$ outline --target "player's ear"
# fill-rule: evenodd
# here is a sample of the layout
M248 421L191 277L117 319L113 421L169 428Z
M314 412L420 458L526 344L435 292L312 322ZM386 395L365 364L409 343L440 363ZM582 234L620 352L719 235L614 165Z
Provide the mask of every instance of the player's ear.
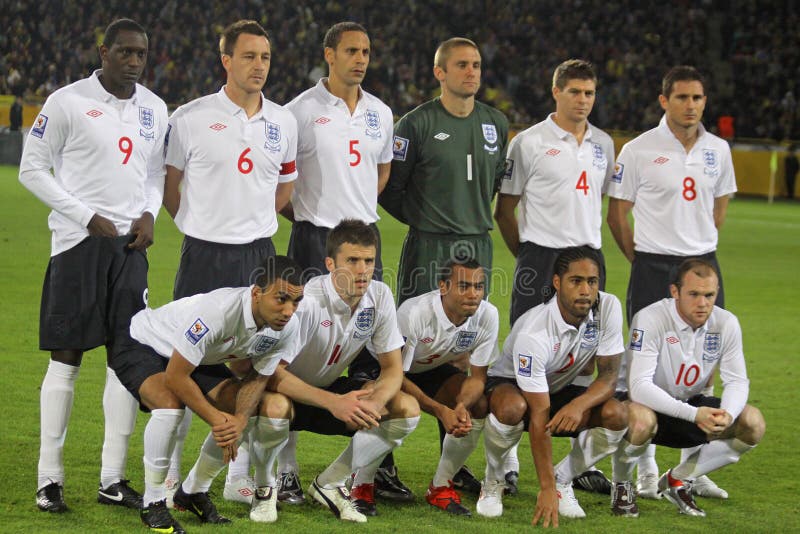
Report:
M436 64L433 68L433 72L436 79L441 82L444 81L445 77L446 77L446 73L444 69L437 65Z
M327 62L329 66L333 63L333 61L335 54L335 49L331 47L325 47L324 50L324 58L326 62Z
M561 280L560 276L558 274L554 274L553 277L553 287L555 291L559 291L560 290Z
M663 110L667 110L668 99L665 95L661 94L659 96L659 102Z
M679 296L679 290L678 286L674 284L670 284L670 294L672 298L677 299Z
M222 54L221 57L221 62L223 66L223 67L228 73L230 71L231 61L232 60L231 56L230 56L226 54Z
M326 257L325 260L325 265L329 272L333 272L335 269L335 264L334 259L330 257Z
M560 92L560 89L556 86L554 85L551 90L551 93L554 99L555 101L557 97L557 96Z

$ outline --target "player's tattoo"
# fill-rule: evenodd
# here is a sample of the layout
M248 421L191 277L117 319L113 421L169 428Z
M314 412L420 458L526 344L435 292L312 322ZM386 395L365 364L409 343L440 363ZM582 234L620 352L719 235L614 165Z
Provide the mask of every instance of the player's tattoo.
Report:
M609 380L613 381L616 380L619 373L619 369L621 364L621 355L617 355L613 356L596 357L596 364L598 373L597 380Z

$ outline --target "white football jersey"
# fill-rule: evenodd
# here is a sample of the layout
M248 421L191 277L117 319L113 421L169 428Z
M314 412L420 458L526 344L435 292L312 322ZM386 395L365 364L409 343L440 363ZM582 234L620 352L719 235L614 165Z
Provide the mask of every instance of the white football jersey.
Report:
M459 326L454 325L448 318L443 308L440 291L438 289L404 301L398 310L398 322L401 333L406 341L402 352L404 370L411 373L419 373L427 371L459 358L469 352L470 364L475 366L488 367L497 355L497 341L499 325L499 315L496 307L487 301L482 300L476 313Z
M297 125L293 115L287 110L263 97L261 110L248 119L243 109L229 99L223 87L219 92L199 98L180 107L170 116L170 129L166 142L166 164L183 172L181 200L175 223L184 234L214 243L241 244L274 235L278 228L275 206L275 195L278 184L293 181L296 177Z
M75 246L89 235L87 225L96 213L112 221L120 235L129 233L132 222L148 211L156 218L162 202L164 179L164 140L167 129L167 108L163 100L141 85L136 84L132 99L121 100L106 91L98 79L103 70L97 70L89 77L59 89L49 96L27 136L20 164L20 181L51 209L48 221L52 236L51 255L56 255Z
M695 421L697 409L684 401L701 393L715 369L719 367L723 388L721 407L735 419L745 407L749 391L749 385L743 352L741 329L737 317L725 310L715 306L706 324L694 331L678 314L675 300L667 297L643 309L635 315L631 327L630 342L626 351L626 358L629 369L628 384L631 399L660 413L689 421Z
M381 354L403 347L403 340L398 329L393 296L388 286L380 281L372 280L354 312L350 306L343 301L334 288L331 274L314 277L305 286L304 297L296 313L300 321L299 352L292 358L284 358L288 363L287 370L308 384L319 387L327 387L337 379L365 346L369 342L374 353Z
M679 256L703 255L717 249L718 234L713 218L714 200L737 191L730 149L726 141L706 131L701 123L698 132L698 139L688 154L662 117L659 126L630 141L621 150L613 177L607 191L609 196L633 203L634 229L634 249L641 252Z
M356 218L371 224L377 221L378 173L377 164L390 163L393 157L393 115L391 109L376 97L362 90L355 111L351 114L347 105L342 99L330 93L323 83L328 79L323 77L316 86L302 93L286 106L297 119L299 134L297 153L298 179L294 187L292 199L295 220L309 222L319 227L333 228L345 218Z
M516 379L519 388L526 392L554 394L573 381L593 356L604 357L621 355L624 351L622 332L622 312L619 300L612 294L599 292L599 314L592 310L578 328L565 322L558 307L556 295L548 301L529 310L517 320L505 341L500 359L489 370L489 375Z
M516 135L509 144L506 174L501 183L500 193L521 196L517 214L520 242L529 242L552 248L560 248L588 245L596 249L601 248L602 197L614 170L614 142L608 134L588 123L583 141L579 146L576 137L556 125L552 116Z
M271 375L281 360L291 357L297 350L299 322L294 315L282 330L276 332L267 325L258 330L252 312L251 287L218 289L206 294L200 294L180 299L155 309L147 308L137 313L132 319L130 330L132 337L142 343L151 347L162 356L170 359L174 349L195 366L218 364L233 360L250 359L256 371L263 375Z

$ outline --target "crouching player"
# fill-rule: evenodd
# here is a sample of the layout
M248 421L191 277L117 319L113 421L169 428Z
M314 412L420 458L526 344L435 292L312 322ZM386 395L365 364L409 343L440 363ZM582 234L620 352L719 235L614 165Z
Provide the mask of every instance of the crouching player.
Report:
M765 421L760 411L747 403L749 388L743 352L741 330L737 319L733 314L714 305L718 292L719 280L714 266L704 259L687 259L679 266L674 284L670 286L671 298L663 299L639 311L632 321L629 347L625 353L629 369L628 382L631 399L647 408L649 425L654 436L653 443L675 448L700 447L659 479L658 490L684 514L695 516L706 516L694 501L692 488L693 480L736 461L759 443L765 433ZM717 367L723 384L722 398L703 396L702 391Z
M599 291L599 261L593 251L584 247L565 248L556 258L553 277L554 297L548 302L532 308L516 321L505 343L499 360L488 371L487 388L490 412L484 428L487 464L483 490L477 504L478 514L490 517L501 516L504 481L504 462L508 453L517 442L525 428L529 430L532 453L540 485L533 522L557 526L559 513L569 517L584 517L583 512L574 497L572 479L600 460L616 451L626 435L628 423L628 411L626 405L613 397L623 349L621 305L615 296ZM578 444L554 473L551 436L578 436ZM575 386L571 383L594 356L599 374L588 387Z
M255 273L255 284L250 287L222 289L177 300L159 308L141 310L131 321L131 336L138 342L127 347L111 362L121 381L151 415L144 433L144 459L145 489L141 519L153 531L183 533L182 527L171 516L166 506L165 480L178 426L186 406L210 425L211 432L203 444L199 459L173 498L176 507L191 511L206 523L230 523L228 519L220 515L207 494L212 480L235 454L242 435L249 434L256 467L256 491L250 514L253 521L271 522L277 519L275 482L273 464L277 454L288 438L291 403L282 395L265 391L267 382L280 361L295 353L299 323L293 316L303 295L300 267L288 257L269 258ZM235 379L223 362L250 358L254 367L244 380Z
M483 394L488 366L496 353L499 320L497 308L483 299L486 285L486 272L475 259L462 261L449 260L442 269L438 289L405 301L398 310L398 324L405 340L403 352L404 365L408 369L403 382L403 391L416 398L422 410L436 417L442 424L447 434L443 440L441 457L435 474L426 495L428 503L455 515L470 516L470 511L461 504L460 497L453 487L453 478L475 448L482 431L487 411L487 403ZM469 376L450 362L469 355L470 369Z

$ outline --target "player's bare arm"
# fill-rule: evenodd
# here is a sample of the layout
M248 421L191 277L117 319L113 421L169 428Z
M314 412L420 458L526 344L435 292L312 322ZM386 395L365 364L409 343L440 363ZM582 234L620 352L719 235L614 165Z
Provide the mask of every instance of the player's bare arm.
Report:
M454 411L449 407L442 403L438 402L427 395L415 384L407 378L403 377L402 391L410 395L416 399L422 411L435 417L441 421L447 433L452 433L458 428L459 424L458 418Z
M380 163L377 165L378 173L378 186L377 190L379 196L386 186L388 182L390 176L391 170L391 162L387 163Z
M130 229L130 233L136 236L133 242L128 244L128 248L144 251L154 243L154 215L149 212L144 212L139 218L133 221Z
M506 245L512 254L516 257L519 245L519 233L518 226L515 214L515 210L522 196L499 193L495 206L494 217Z
M290 201L293 189L294 183L292 182L288 182L284 183L279 183L277 186L275 196L275 208L276 212L281 212L284 208Z
M165 376L165 386L175 394L182 403L198 415L211 426L226 425L233 427L233 416L217 409L210 403L197 384L192 380L191 375L197 367L184 358L177 350L173 350L173 354L168 363Z
M558 526L558 498L556 490L552 456L552 445L550 431L546 428L549 419L550 403L549 393L532 393L522 392L528 406L529 424L529 437L533 459L540 485L540 491L537 497L537 502L532 522L534 526L541 520L544 527L551 525Z
M372 393L366 400L373 403L373 408L378 411L383 411L387 403L400 391L403 379L403 372L401 351L399 348L388 352L378 354L378 360L381 368L379 378L375 381Z
M485 386L488 367L471 365L470 368L470 374L464 381L456 398L456 403L461 404L468 410L472 409L473 407L483 395Z
M286 369L286 362L281 362L269 382L267 389L283 394L294 401L328 410L333 416L347 424L349 428L358 429L368 429L378 425L381 414L372 411L370 407L364 405L361 399L372 392L368 389L364 389L352 391L344 395L338 395L310 385L298 378Z
M166 165L166 171L162 204L174 220L180 206L181 197L180 190L180 184L183 178L184 172L170 165Z
M613 396L615 390L618 377L622 354L611 356L599 356L595 357L598 375L583 394L577 397L557 412L549 423L551 432L556 433L574 432L587 426L593 409L601 406Z
M719 230L723 225L725 220L730 197L727 195L715 198L714 200L713 215L715 227Z
M625 257L631 262L634 260L634 250L633 231L630 222L629 215L633 207L634 203L629 201L615 198L609 198L607 221L610 230L617 244Z

